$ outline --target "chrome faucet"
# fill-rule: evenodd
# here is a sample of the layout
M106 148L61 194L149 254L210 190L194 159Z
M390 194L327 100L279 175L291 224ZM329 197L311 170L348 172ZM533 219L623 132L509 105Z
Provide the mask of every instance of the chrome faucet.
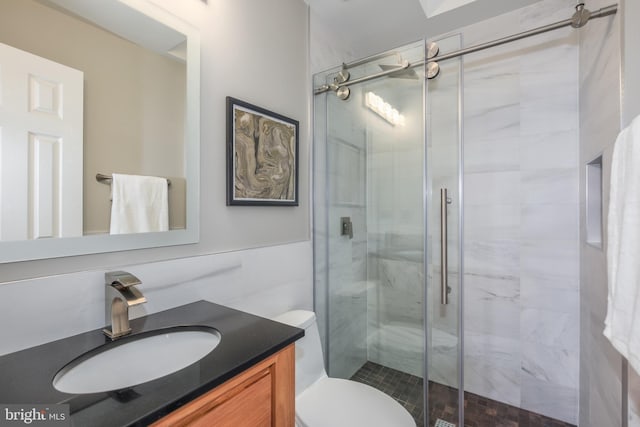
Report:
M129 307L135 306L146 302L146 298L142 294L135 286L142 283L136 276L124 271L114 271L105 273L106 289L105 299L106 305L105 314L107 327L103 331L108 337L114 340L130 333L131 329L129 323Z

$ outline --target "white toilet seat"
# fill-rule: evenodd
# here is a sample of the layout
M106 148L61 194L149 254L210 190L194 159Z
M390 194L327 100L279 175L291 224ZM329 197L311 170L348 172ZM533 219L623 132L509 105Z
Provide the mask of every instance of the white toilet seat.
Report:
M416 427L415 421L406 409L393 399L379 390L367 385L352 381L325 377L319 380L301 393L296 399L296 425L300 427L352 427L356 426L379 427Z

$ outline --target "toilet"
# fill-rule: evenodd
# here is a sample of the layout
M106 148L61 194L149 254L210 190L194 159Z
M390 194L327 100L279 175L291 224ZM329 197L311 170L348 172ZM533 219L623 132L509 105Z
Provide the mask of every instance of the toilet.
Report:
M296 399L295 410L297 427L352 427L356 426L379 427L416 427L415 421L406 409L389 396L370 386L353 381L328 377L325 370L319 334L315 314L305 310L294 310L278 316L273 320L306 330L305 336L296 342Z

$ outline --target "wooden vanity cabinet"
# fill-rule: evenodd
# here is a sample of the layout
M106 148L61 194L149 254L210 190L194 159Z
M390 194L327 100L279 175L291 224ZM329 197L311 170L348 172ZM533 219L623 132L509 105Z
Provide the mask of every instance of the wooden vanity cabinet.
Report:
M207 393L152 424L153 427L174 427L178 426L203 427L293 427L295 423L295 348L292 344L272 356L262 361Z

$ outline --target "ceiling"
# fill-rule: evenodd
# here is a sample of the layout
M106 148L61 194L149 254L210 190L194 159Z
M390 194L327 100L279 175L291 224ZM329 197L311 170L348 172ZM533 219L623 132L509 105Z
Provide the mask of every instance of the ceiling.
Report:
M439 35L539 1L540 0L305 0L311 8L312 18L320 20L325 30L331 31L334 37L346 45L360 57L366 56L403 45L414 41Z

